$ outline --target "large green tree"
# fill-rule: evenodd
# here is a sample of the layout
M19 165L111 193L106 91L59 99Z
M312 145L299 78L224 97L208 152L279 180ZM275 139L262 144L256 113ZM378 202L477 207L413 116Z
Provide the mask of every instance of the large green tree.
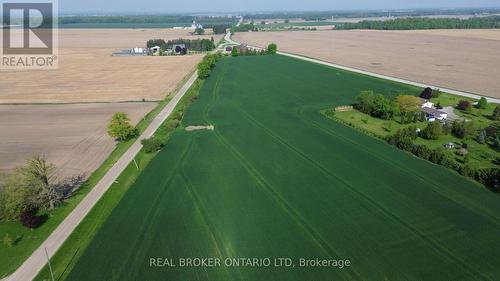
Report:
M276 54L278 49L276 44L274 43L270 43L272 44L269 44L267 49L267 53L272 55Z
M486 109L488 105L487 99L485 97L481 97L479 101L478 102L477 107L480 109Z
M40 189L29 188L21 174L16 171L15 173L4 176L2 185L1 190L2 196L1 194L2 199L0 203L1 204L0 208L2 209L1 213L0 213L2 217L0 219L9 221L18 220L20 216L20 214L35 205L35 201L34 196L40 192Z
M199 35L203 35L205 32L206 31L202 28L199 27L195 29L194 34Z
M431 139L435 140L439 138L442 134L442 127L440 123L438 122L430 122L427 126L422 132L421 134L423 138L427 139Z
M238 55L238 50L236 46L232 48L231 52L231 56L233 57L237 57L239 54Z
M136 136L138 131L130 124L130 119L126 113L122 112L116 112L113 116L108 126L108 134L112 137L120 141L124 141Z
M399 95L396 100L399 107L399 110L401 115L401 119L402 123L407 123L414 119L415 114L419 111L421 103L420 98L418 97L407 95Z
M500 105L497 105L495 109L494 110L492 117L493 120L496 121L500 121Z

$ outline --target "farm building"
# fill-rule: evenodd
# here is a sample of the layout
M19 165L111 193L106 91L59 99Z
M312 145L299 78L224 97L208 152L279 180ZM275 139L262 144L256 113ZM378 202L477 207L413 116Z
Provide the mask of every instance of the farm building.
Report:
M172 50L174 54L178 54L183 55L187 54L187 48L185 44L175 44L172 46Z
M437 120L442 121L446 120L448 116L448 114L435 108L434 104L430 101L425 99L421 99L421 109L420 109L425 115L425 119L430 122L433 122Z
M161 47L159 46L155 46L150 48L152 54L155 55L159 54L161 49Z
M422 107L421 110L425 115L425 119L430 122L433 122L437 120L442 121L446 120L448 116L448 114L444 112L434 108L424 107Z
M243 54L245 54L250 50L246 44L243 44L236 46L233 48L237 48L238 52L238 53Z
M425 99L421 99L421 104L422 102L421 107L424 108L434 108L434 103L430 102L430 101Z
M148 54L148 50L143 48L130 48L132 49L128 49L116 52L113 53L112 56L147 56Z
M193 22L190 29L203 29L203 25L200 24L195 21L193 21Z

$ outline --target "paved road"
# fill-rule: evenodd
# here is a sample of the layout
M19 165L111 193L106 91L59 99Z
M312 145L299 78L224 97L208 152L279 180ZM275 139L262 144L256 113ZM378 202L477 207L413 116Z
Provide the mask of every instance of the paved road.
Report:
M232 47L240 45L240 44L231 40L231 31L227 31L227 32L224 38L225 42L222 44L218 45L216 50L214 51L218 52L216 51L224 52L226 47Z
M244 18L242 17L244 16L239 16L239 20L237 24L236 23L236 27L239 27L242 23Z
M172 112L175 107L197 78L197 73L195 72L172 99L156 117L138 139L125 153L78 205L53 232L33 254L11 275L4 280L13 281L26 281L34 279L41 269L45 266L47 261L44 248L46 248L51 258L55 253L89 212L97 202L110 187L129 164L130 164L142 147L141 140L145 138L150 138L154 133Z
M234 45L241 45L240 43L236 42L231 39L231 31L228 31L225 36L224 40L228 43Z
M430 87L434 89L439 89L444 92L460 96L472 98L476 99L480 99L482 96L467 92L452 89L444 88L438 86L420 83L418 82L402 79L395 77L383 75L346 66L332 63L295 54L283 52L277 52L279 54L302 60L320 64L349 71L366 75L383 79L397 82L411 85L423 88ZM500 103L500 99L485 96L489 102ZM259 50L263 47L253 46L249 46L247 47ZM225 41L229 41L239 45L240 43L234 41L230 39Z

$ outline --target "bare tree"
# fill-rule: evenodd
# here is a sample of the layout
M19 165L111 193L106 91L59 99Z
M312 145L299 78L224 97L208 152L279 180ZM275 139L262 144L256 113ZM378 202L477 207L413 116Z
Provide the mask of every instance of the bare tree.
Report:
M28 184L31 189L35 190L40 189L40 192L35 200L38 202L38 205L48 205L50 209L54 209L57 199L57 191L53 188L53 184L55 181L55 177L53 177L53 173L55 169L55 165L47 161L46 157L41 155L35 155L21 169L21 173L25 176Z

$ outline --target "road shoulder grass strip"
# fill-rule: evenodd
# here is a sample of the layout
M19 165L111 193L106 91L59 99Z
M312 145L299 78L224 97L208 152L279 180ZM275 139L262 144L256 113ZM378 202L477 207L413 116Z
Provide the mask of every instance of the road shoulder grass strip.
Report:
M135 158L139 166L139 171L134 163L130 163L124 171L117 179L116 183L111 186L90 212L68 238L58 251L53 256L51 261L54 272L58 280L65 280L73 267L93 238L100 227L106 220L113 210L149 163L153 160L157 153L148 154L142 149ZM204 82L197 80L181 100L172 113L155 133L154 136L167 143L171 134L177 130L181 130L184 128L171 129L166 125L176 116L180 110L185 110L190 102L192 97L196 95ZM46 280L51 276L47 264L34 280ZM154 115L155 117L167 103L171 100L172 94L170 94L163 105ZM178 91L181 87L180 85L176 90ZM148 120L152 121L154 117L152 117ZM183 82L188 81L185 78ZM147 126L145 124L143 131Z

